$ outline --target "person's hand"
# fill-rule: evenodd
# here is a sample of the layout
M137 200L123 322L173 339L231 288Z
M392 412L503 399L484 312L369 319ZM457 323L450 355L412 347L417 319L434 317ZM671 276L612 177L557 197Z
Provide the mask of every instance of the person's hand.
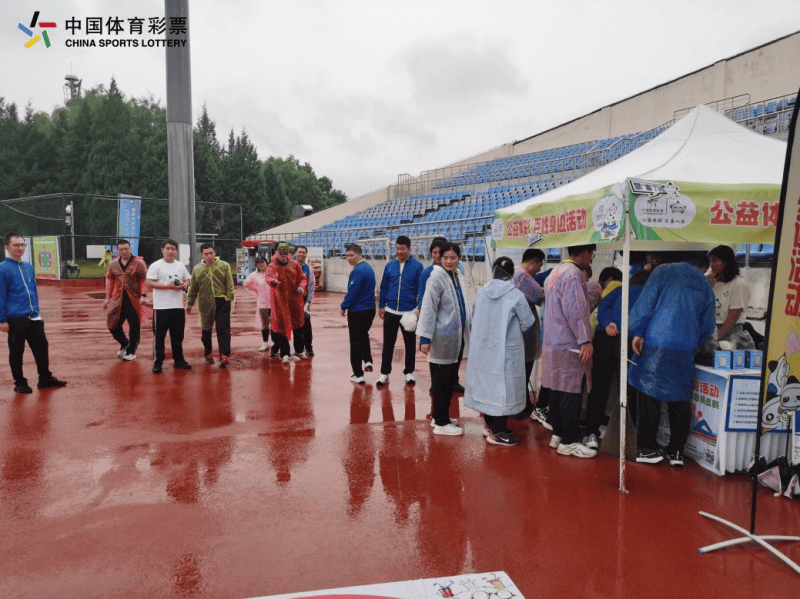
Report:
M181 286L182 290L187 292L190 284L190 280L184 280Z
M341 316L346 316L346 311L347 310L343 309L341 311Z
M614 337L619 335L619 331L616 324L612 322L604 329L609 337Z
M591 343L586 343L581 345L580 352L580 359L582 363L587 363L591 360L593 353L593 347Z
M301 295L303 294L303 290L304 291L302 287L298 287L297 289L297 293Z
M635 336L632 341L632 347L633 351L637 356L641 356L642 351L643 347L643 337Z
M0 323L0 332L4 332L2 333L8 332L9 328L9 326L7 322L5 323Z
M107 309L109 302L109 300L107 299L103 302L102 307L103 310Z
M430 351L431 345L429 344L421 344L420 346L420 350L424 355L428 355Z
M420 312L420 310L416 309L414 311L415 317L419 318Z
M385 315L385 310L384 308L380 308L379 311L379 317L380 319L384 319Z
M275 287L279 286L278 285L278 281L273 279L269 281L270 286Z
M186 311L187 314L191 314L192 310L192 306L187 306Z

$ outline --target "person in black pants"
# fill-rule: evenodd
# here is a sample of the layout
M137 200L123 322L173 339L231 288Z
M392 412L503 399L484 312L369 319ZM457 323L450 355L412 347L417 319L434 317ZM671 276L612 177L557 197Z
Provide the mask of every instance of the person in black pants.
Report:
M153 302L154 358L153 373L161 373L165 354L165 339L168 331L170 334L172 354L175 369L190 369L191 367L184 358L182 344L184 336L185 318L183 303L184 292L189 288L190 274L184 265L175 258L179 247L175 240L168 239L161 243L162 258L148 267L147 278L148 287L153 290Z
M371 364L372 360L369 337L369 330L376 314L375 303L375 274L371 266L363 259L361 247L356 244L351 244L346 251L346 258L352 269L349 277L347 294L341 304L341 316L347 316L349 329L351 366L353 373L350 378L351 382L359 384L365 384L362 362Z
M30 347L36 362L39 378L37 388L52 388L66 386L66 382L56 379L49 370L49 359L48 344L39 310L38 294L33 266L27 262L23 261L26 245L24 238L17 233L9 232L4 236L4 245L8 257L0 263L0 331L8 333L9 363L15 384L14 391L18 393L33 393L23 373L23 354L26 341Z

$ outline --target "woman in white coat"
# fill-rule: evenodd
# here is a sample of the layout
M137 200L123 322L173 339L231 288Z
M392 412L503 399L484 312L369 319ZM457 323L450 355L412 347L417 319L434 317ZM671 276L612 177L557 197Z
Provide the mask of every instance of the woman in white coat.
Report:
M441 245L442 265L434 267L426 286L416 331L420 339L420 349L427 357L431 367L433 403L433 433L439 435L463 435L463 428L450 419L449 410L455 379L454 372L458 367L459 354L468 339L470 324L470 311L466 293L459 275L457 267L460 257L460 247L454 243L446 242Z
M514 266L511 258L501 257L496 260L493 268L494 278L476 294L471 337L471 345L468 357L464 405L484 414L486 441L493 445L513 446L520 443L507 429L507 417L521 412L525 407L527 395L525 361L525 343L522 334L534 325L534 317L525 296L513 283Z

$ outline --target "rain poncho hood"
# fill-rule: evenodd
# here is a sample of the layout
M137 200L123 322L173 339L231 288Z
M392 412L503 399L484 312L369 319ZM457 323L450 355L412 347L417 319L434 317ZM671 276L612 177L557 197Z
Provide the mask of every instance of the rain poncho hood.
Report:
M431 339L431 347L427 361L437 364L452 364L457 362L462 343L469 343L471 311L461 275L457 275L454 284L453 275L440 266L435 266L427 283L416 331L417 336ZM459 302L455 284L461 285L465 311L466 326L462 327L460 302Z
M630 315L630 337L644 337L642 356L630 356L635 364L629 367L629 383L636 389L661 401L685 401L690 400L694 375L694 355L698 347L715 331L715 298L709 282L698 268L688 263L662 265L655 269L641 292Z
M467 366L464 405L484 414L492 416L502 416L516 414L522 411L526 404L525 349L523 333L533 326L534 316L522 292L517 289L512 282L494 279L476 294L471 337L471 344Z

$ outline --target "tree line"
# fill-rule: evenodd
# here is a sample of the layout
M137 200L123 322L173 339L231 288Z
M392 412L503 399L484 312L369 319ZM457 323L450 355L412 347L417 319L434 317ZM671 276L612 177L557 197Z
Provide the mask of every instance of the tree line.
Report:
M167 143L166 111L155 98L125 98L113 78L108 88L101 84L49 114L34 111L29 103L21 117L17 106L0 97L0 200L65 193L77 196L37 199L0 206L0 220L5 230L14 229L25 235L69 235L69 227L64 223L65 205L74 200L75 234L88 243L109 243L117 228L117 203L105 199L123 193L151 199L142 202L142 236L160 238L168 235L168 204L162 200L168 198ZM226 143L219 142L215 124L204 106L193 133L197 233L214 233L221 239L234 239L257 232L291 220L291 209L298 204L309 204L316 211L347 201L327 176L318 177L309 163L302 164L295 156L260 158L245 129L236 136L232 129Z

